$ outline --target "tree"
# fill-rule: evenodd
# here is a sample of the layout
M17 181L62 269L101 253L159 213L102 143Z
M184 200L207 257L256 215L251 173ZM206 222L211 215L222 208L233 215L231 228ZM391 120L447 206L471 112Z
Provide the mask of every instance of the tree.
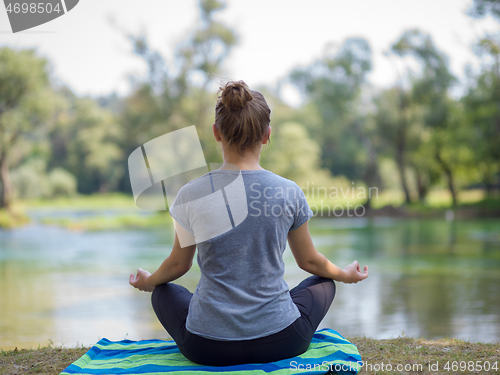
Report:
M377 151L371 137L370 125L361 95L363 87L366 83L366 75L371 69L371 48L366 40L358 38L352 38L346 40L338 52L315 62L306 68L295 69L290 75L290 79L316 108L321 119L321 126L312 135L321 146L322 154L322 166L327 168L335 175L344 175L350 179L361 179L369 186L375 186L379 184L379 178L377 156Z
M496 0L473 0L473 4L468 11L468 15L474 18L482 18L489 14L500 22L500 1Z
M387 90L382 90L379 94L374 97L375 111L373 116L381 139L384 150L383 154L392 158L396 161L401 187L405 195L405 202L410 204L411 198L406 176L408 146L409 142L409 121L408 92L399 87L395 87Z
M493 40L486 42L483 38L479 43L480 53L486 55L492 62L485 65L480 73L476 75L470 73L470 83L467 94L463 97L463 102L466 109L466 119L470 127L474 129L471 139L475 152L476 164L482 175L482 182L486 189L488 195L492 194L495 186L500 186L500 72L499 68L500 50L500 44L495 44Z
M451 125L449 117L451 101L448 96L448 91L456 79L449 70L447 56L439 50L434 44L431 37L414 28L405 32L391 48L392 52L400 57L411 56L420 63L421 71L417 74L408 72L412 90L405 92L400 91L400 123L399 130L401 135L397 141L396 148L396 159L406 196L406 202L410 201L409 194L404 175L407 165L411 165L415 171L417 178L417 189L420 201L424 200L429 184L433 180L429 176L429 163L426 159L426 154L418 153L412 153L407 150L408 135L410 131L409 126L419 126L418 120L411 122L411 116L417 114L424 126L414 138L414 150L418 150L423 142L429 142L434 135L441 134ZM431 142L434 147L433 154L438 164L446 176L454 205L457 203L455 185L453 179L453 169L446 159L442 157L444 142L437 141ZM426 176L427 184L423 181L423 176Z
M128 35L134 46L134 52L148 64L148 77L135 87L133 94L126 99L120 122L124 130L124 137L121 144L122 149L126 155L145 142L168 132L196 124L206 159L210 162L218 161L219 153L213 141L211 125L214 121L214 89L211 85L222 70L222 64L237 41L236 34L230 28L215 20L214 15L225 7L224 2L217 0L201 0L199 4L201 21L185 41L178 45L173 60L169 61L160 53L150 48L147 38L143 35ZM120 184L122 190L129 190L128 176L126 174Z
M302 124L295 122L285 122L273 127L273 140L269 146L262 154L262 163L263 167L279 175L292 180L301 186L306 186L308 182L313 183L317 186L322 186L319 184L329 177L328 171L320 169L320 159L321 151L317 142L311 139L306 129Z
M488 196L492 195L495 187L500 188L500 55L500 33L483 36L473 47L474 52L482 59L482 67L480 72L476 73L468 70L469 82L468 91L463 100L466 111L466 118L469 124L474 130L471 138L475 152L476 165L482 176L482 183L485 187ZM500 2L492 0L475 0L467 14L475 18L481 18L489 14L496 20L500 22Z
M123 133L116 117L109 111L100 107L95 101L89 98L78 98L69 92L65 92L68 103L68 109L55 124L54 129L50 132L51 152L49 167L54 168L60 167L70 171L76 176L78 185L77 189L81 193L103 192L116 189L120 178L122 178L124 172L122 167L123 153L119 146Z
M9 208L12 198L12 185L9 173L10 159L18 143L28 136L33 137L38 135L46 130L57 109L61 104L61 99L51 90L47 59L37 57L34 50L22 50L18 51L5 47L0 49L0 208Z

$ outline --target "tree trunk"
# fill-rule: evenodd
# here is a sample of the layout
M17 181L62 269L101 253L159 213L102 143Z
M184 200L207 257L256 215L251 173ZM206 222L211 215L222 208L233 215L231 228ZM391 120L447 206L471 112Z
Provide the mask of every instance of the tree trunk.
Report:
M0 157L0 208L5 208L9 210L12 196L12 184L10 178L7 157L4 152Z
M448 186L452 196L453 207L455 207L457 204L457 195L456 190L454 184L454 180L453 175L451 169L448 169L446 172L447 177L448 181Z
M355 122L353 125L356 134L359 140L363 145L365 150L367 151L369 161L363 177L363 181L368 187L367 201L364 203L365 209L371 209L371 187L376 187L381 185L381 180L378 165L378 160L376 151L371 141L362 131L359 124Z
M367 138L365 144L368 149L369 160L369 164L365 172L364 178L364 182L365 182L368 188L367 196L367 200L364 205L366 209L371 209L371 200L372 200L370 188L375 187L380 188L381 183L380 182L381 180L378 165L378 161L376 152L371 142Z
M423 180L421 172L416 168L415 169L417 181L417 186L419 202L424 203L428 190L428 186Z
M399 129L397 129L396 159L398 167L398 171L400 176L401 185L405 195L405 203L407 204L411 203L411 197L409 191L405 173L406 165L405 160L406 144L406 140L407 119L406 114L408 106L408 101L403 90L400 88L400 104L399 102L400 118Z
M452 170L449 166L441 157L439 150L436 150L435 156L437 160L444 172L447 178L448 186L449 189L452 196L452 205L455 207L457 204L457 195L455 187L453 174Z
M485 185L486 195L487 198L491 198L494 196L493 191L493 184L489 175L483 178L483 184Z
M403 153L404 153L403 147L400 147L398 144L396 155L396 160L398 167L399 177L400 175L401 186L404 192L405 196L405 203L407 204L411 203L411 198L409 192L408 185L406 179L405 170L405 166Z

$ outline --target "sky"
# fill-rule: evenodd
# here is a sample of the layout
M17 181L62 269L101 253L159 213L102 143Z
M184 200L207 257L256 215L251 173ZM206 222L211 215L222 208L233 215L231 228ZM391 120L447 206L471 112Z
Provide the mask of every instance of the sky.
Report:
M353 0L349 1L329 0L256 0L250 1L226 0L227 8L217 14L216 18L235 30L239 37L239 42L225 63L224 78L243 80L252 88L258 85L274 85L294 68L307 65L339 47L347 37L363 37L370 43L373 53L373 69L368 78L375 87L387 87L397 80L396 64L384 55L405 30L417 28L431 35L436 45L449 56L451 69L459 78L463 77L464 67L468 63L478 68L479 61L470 49L473 42L486 33L500 31L500 25L490 17L477 21L465 14L473 0ZM186 38L187 34L199 21L198 2L194 0L81 0L75 8L63 16L43 25L18 33L12 33L3 2L0 6L0 47L7 46L14 48L36 48L38 53L51 61L54 76L72 88L79 95L103 95L115 91L124 96L130 89L128 75L146 75L146 64L134 54L127 34L146 33L152 47L160 51L167 61L171 61L175 45ZM297 102L297 94L289 85L285 85L283 94L290 103Z

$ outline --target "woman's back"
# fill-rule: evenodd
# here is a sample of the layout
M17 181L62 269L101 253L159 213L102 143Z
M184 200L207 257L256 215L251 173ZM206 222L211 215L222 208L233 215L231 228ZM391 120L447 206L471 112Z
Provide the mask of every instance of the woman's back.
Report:
M291 299L288 286L283 279L284 270L283 253L286 249L287 237L289 231L299 227L312 216L303 192L295 183L266 170L216 170L188 184L179 192L178 201L186 201L195 191L200 191L200 184L212 186L221 174L235 176L240 174L243 179L245 195L239 198L246 201L247 214L244 220L227 232L199 243L197 260L201 271L201 277L191 302L187 322L187 329L191 332L211 339L228 340L254 339L277 332L288 326L301 315ZM191 233L195 227L217 226L219 213L206 212L200 216L196 205L174 204L170 211L174 219ZM239 214L232 208L241 209L241 204L227 204L228 215L232 218Z

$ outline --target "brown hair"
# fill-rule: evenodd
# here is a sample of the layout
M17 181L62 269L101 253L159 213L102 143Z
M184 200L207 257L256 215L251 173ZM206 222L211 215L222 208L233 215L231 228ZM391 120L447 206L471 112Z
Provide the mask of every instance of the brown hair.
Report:
M267 133L270 120L270 110L262 94L256 91L251 91L243 81L229 81L224 87L220 87L215 112L215 124L221 135L230 147L242 154L260 144Z

